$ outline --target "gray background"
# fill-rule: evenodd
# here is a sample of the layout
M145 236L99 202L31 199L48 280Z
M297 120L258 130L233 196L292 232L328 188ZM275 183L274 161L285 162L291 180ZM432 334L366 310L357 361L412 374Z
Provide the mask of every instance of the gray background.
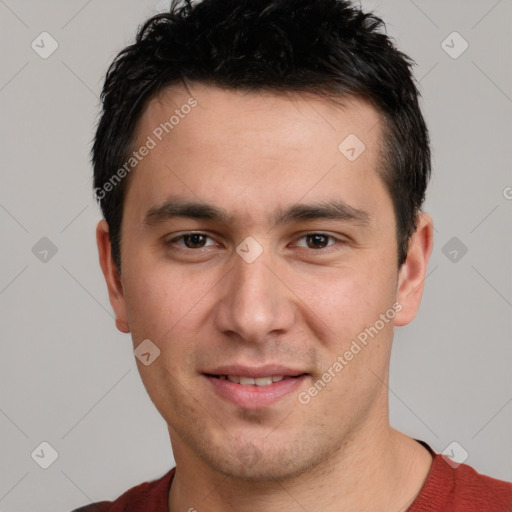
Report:
M137 374L129 336L117 333L97 260L94 229L101 213L92 198L89 150L98 113L98 96L107 65L121 48L132 41L138 24L165 6L165 2L115 0L32 1L0 0L0 28L2 63L0 72L1 154L0 220L2 232L0 288L2 347L0 362L0 511L67 511L90 500L112 499L132 485L161 475L174 464L165 425L149 400ZM439 453L455 440L470 454L466 462L479 471L501 479L512 480L512 346L509 339L512 326L512 214L511 137L512 133L511 0L433 1L380 0L362 2L384 18L399 47L415 59L434 151L434 173L426 205L436 226L436 239L421 310L413 325L397 329L390 378L390 401L392 425L414 437L424 439ZM30 456L43 440L58 452L58 459L45 471ZM43 30L49 32L60 46L45 60L30 47ZM441 43L455 30L470 44L457 59L447 54ZM448 38L451 53L461 51L461 39ZM56 254L41 252L48 249L45 236L58 248Z

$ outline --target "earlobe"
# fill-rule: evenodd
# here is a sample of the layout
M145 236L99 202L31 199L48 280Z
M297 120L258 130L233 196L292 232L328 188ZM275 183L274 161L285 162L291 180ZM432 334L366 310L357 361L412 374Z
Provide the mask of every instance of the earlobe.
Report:
M420 305L426 276L428 263L433 247L433 224L432 219L427 213L419 213L417 220L417 227L415 232L409 241L409 246L407 258L399 270L397 300L398 303L402 305L402 308L395 318L395 326L402 326L411 322L416 315Z
M112 256L112 250L109 232L109 226L105 220L101 220L98 224L96 230L96 235L100 264L107 286L110 302L116 317L115 323L118 330L124 333L129 333L130 331L126 313L126 307L124 293L121 278Z

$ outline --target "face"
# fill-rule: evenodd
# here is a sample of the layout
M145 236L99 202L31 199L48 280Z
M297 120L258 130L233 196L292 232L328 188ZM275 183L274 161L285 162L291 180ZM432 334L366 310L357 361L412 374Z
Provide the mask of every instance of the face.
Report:
M150 354L161 352L151 364L137 363L149 395L168 424L176 458L191 457L224 474L258 480L287 478L332 459L352 439L377 434L387 423L387 374L394 325L406 324L416 313L430 244L420 237L410 252L410 260L398 271L393 204L378 173L381 125L378 113L363 100L347 99L343 107L306 95L244 94L195 83L190 90L170 88L149 103L138 127L135 148L153 146L131 172L125 200L121 238L122 276L117 276L109 255L108 234L104 222L98 229L101 259L119 329L131 333L135 347L149 339Z

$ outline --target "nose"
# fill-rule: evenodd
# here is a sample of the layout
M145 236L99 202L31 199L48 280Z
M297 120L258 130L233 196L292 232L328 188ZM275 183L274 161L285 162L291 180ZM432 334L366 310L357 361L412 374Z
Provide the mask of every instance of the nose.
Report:
M254 343L263 343L287 332L293 327L295 319L294 295L280 274L278 267L264 251L255 261L249 263L237 254L233 255L234 261L233 265L223 282L221 298L216 305L216 327L225 334L232 337L237 336L239 340Z

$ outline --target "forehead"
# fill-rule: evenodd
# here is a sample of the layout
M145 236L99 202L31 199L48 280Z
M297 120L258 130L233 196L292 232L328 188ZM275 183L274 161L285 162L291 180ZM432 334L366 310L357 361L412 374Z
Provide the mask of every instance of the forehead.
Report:
M180 117L172 121L173 127L172 131L180 132L187 140L207 142L213 137L217 140L218 131L222 129L226 138L256 135L262 129L268 133L280 131L280 143L290 142L295 147L297 142L319 142L315 138L329 134L326 141L335 144L347 129L355 130L370 143L381 134L381 116L369 102L361 98L349 96L330 99L308 92L284 92L280 93L263 90L247 92L222 88L200 83L191 83L186 86L178 84L167 87L149 101L141 117L136 136L139 138L151 132L163 122L169 121L173 114ZM198 106L190 110L187 105L194 99ZM194 119L194 124L183 121L188 117ZM218 128L212 132L212 124ZM243 133L238 129L244 127Z
M341 104L311 94L299 93L278 94L266 91L243 92L195 83L186 88L178 85L166 88L149 102L139 122L134 147L142 147L150 138L155 145L139 164L131 179L129 189L136 188L138 198L146 204L156 205L172 192L212 203L216 200L240 210L252 200L267 209L271 204L278 208L309 195L311 199L324 199L341 185L349 196L358 184L360 198L352 198L357 202L369 189L384 188L377 171L380 162L381 119L374 107L364 100L356 98L343 98Z

